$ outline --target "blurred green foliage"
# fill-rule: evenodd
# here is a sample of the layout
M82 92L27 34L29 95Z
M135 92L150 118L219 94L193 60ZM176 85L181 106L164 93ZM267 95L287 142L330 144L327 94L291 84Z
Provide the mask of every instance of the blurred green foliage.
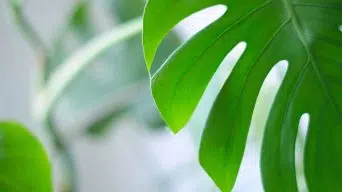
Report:
M0 192L33 192L31 191L39 192L52 192L52 182L51 167L47 156L42 145L35 136L34 136L24 127L18 123L10 122L0 122Z
M108 109L108 106L103 106L104 103L113 103L118 98L114 98L126 87L129 87L138 83L142 82L140 86L145 86L144 88L148 89L148 74L144 66L144 59L141 41L141 33L131 38L108 49L91 64L82 71L73 81L60 99L61 103L66 102L72 109L68 108L65 110L62 109L58 116L67 115L71 113L73 117L90 117L86 113L90 113L94 110L102 106L104 109L100 113L104 114L89 122L86 129L90 133L100 133L100 130L108 130L102 127L108 125L111 119L115 119L124 111L127 113L140 113L134 110L143 104L150 111L143 111L155 116L153 117L149 116L145 121L150 127L155 125L163 127L162 121L155 107L148 91L138 92L138 95L127 95L127 99L131 99L131 102L124 102L128 104L118 106L116 105L115 109ZM93 23L93 19L90 10L91 2L80 1L76 6L69 20L69 30L65 30L63 35L58 36L65 38L57 40L59 47L54 53L64 53L71 53L67 49L68 45L68 41L67 37L73 35L76 39L76 47L80 47L89 40L96 37L96 23ZM131 19L141 16L143 10L144 2L135 0L117 1L105 1L112 6L108 6L108 11L116 21L117 24L123 23ZM159 57L156 62L159 63L164 59L176 48L180 41L176 35L171 35L161 49ZM56 62L61 55L58 54L51 57L53 61L45 72L47 75L55 66ZM137 94L131 88L126 94ZM147 118L146 116L138 115L137 118ZM57 103L56 108L61 107ZM102 120L108 123L101 123Z
M158 130L166 126L155 106L149 90L149 76L145 68L143 52L141 41L141 31L135 35L102 51L93 61L80 70L82 71L74 75L71 81L63 91L54 101L43 122L52 136L53 143L64 160L67 181L63 184L66 191L77 191L72 154L68 148L68 141L60 131L73 128L83 126L76 135L96 137L100 139L112 128L113 122L128 114L134 117L146 127ZM105 32L96 21L97 15L93 13L93 1L80 0L76 1L63 26L59 26L51 42L46 46L32 24L26 19L24 11L25 2L10 0L10 6L18 28L26 38L37 54L39 82L37 86L37 92L46 91L56 72L63 67L62 64L76 52ZM103 11L110 21L106 27L114 29L120 25L142 16L145 1L139 0L105 0ZM161 63L180 43L180 39L172 32L160 49L156 63ZM62 129L61 125L67 127ZM44 94L49 97L49 93ZM42 98L48 100L52 98Z

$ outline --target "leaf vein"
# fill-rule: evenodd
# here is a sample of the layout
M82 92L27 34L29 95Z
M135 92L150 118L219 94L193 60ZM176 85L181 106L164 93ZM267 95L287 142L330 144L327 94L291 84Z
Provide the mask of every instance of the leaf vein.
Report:
M297 3L295 2L291 4L296 7L307 7L318 8L333 9L342 9L342 4L327 4L311 3Z
M200 55L196 58L194 60L190 66L181 74L176 83L175 86L170 102L171 108L171 114L173 114L173 107L174 100L176 93L177 88L179 85L193 66L193 64L197 62L214 44L224 35L228 32L233 29L244 21L252 15L261 10L271 3L274 0L269 0L258 7L254 9L248 13L244 16L237 20L238 21L234 23L225 29L218 37L214 39L204 51L200 53Z
M311 61L311 63L316 74L318 79L320 82L322 86L323 91L325 95L332 105L336 113L341 117L342 117L342 113L337 105L337 104L329 90L326 85L324 77L321 75L318 69L317 65L314 60L314 58L308 44L307 45L307 41L303 34L303 32L300 27L300 21L295 12L291 11L290 11L292 15L293 19L292 21L294 28L297 33L301 43L304 46L307 53Z
M244 86L245 87L247 83L247 78L248 80L251 74L251 70L252 72L255 66L256 66L255 63L257 63L261 58L265 52L269 47L275 38L287 25L288 24L290 23L291 19L290 17L289 19L285 21L285 22L281 24L279 28L277 29L276 30L269 40L266 42L264 47L258 57L254 63L254 64L248 72L246 77L244 80L243 85L241 91L239 95L238 104L236 107L236 109L238 109L241 103L241 101L242 95L245 90ZM234 120L232 124L233 126L233 128L236 123L236 118L234 118ZM229 154L227 150L229 149L227 148L225 148L226 152L224 153L227 155ZM227 162L225 166L223 167L226 167L228 162Z

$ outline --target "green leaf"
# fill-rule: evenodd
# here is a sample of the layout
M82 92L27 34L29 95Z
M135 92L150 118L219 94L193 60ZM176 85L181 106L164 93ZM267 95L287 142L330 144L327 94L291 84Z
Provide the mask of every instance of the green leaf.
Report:
M51 166L43 147L36 137L31 134L24 126L11 122L0 122L0 191L3 192L52 192L52 187Z
M228 52L240 42L247 42L247 48L224 85L215 102L206 124L206 128L203 134L200 152L200 162L222 191L231 191L236 179L244 152L246 140L257 96L265 78L274 65L283 59L289 61L289 68L271 110L264 135L261 163L263 182L266 191L298 191L295 170L295 143L301 114L309 113L311 121L305 147L305 174L310 191L339 191L342 187L339 176L342 172L342 145L340 141L342 133L342 98L341 93L342 75L342 34L339 28L342 22L342 0L247 0L239 1L217 0L203 0L199 1L187 0L178 1L170 0L149 0L145 10L143 32L143 40L147 68L150 69L158 46L168 32L181 20L200 10L216 5L225 5L229 9L223 16L190 39L175 51L152 78L152 92L158 107L168 125L176 132L184 126L191 116L209 81Z
M74 9L70 18L70 27L76 31L81 34L83 32L89 33L91 30L92 32L90 18L89 7L90 9L89 2L87 1L80 0L75 6Z

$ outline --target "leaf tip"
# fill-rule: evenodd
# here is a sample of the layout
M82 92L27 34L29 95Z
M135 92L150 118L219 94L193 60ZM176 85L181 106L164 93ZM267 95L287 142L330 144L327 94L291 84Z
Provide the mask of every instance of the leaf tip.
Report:
M152 64L150 63L152 63L151 60L146 57L146 56L145 54L145 59L147 71L148 71L150 75L151 71Z
M173 127L175 126L172 127L170 126L169 125L170 129L174 135L178 134L182 129L183 128Z
M147 47L148 47L147 43L145 42L144 33L143 34L143 47L144 57L146 65L147 70L150 74L151 69L154 56L150 54Z
M207 174L213 181L220 190L220 191L225 192L231 192L233 188L233 186L235 182L232 183L230 179L226 176L228 176L225 172L226 170L221 166L223 165L221 162L217 161L217 157L216 159L211 152L209 155L208 151L209 152L207 148L203 147L203 143L201 143L199 154L199 162L201 166L205 171ZM212 152L212 150L215 150L213 148L211 151Z

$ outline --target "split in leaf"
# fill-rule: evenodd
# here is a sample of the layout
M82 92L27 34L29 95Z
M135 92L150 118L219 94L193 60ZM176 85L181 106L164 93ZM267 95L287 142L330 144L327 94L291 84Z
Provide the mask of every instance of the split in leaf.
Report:
M340 30L342 21L342 0L244 0L240 1L224 0L203 0L199 1L187 0L176 1L172 0L149 0L145 9L143 32L143 41L147 68L150 69L160 42L175 25L192 14L209 7L217 5L225 5L229 9L223 16L195 35L176 50L153 76L151 81L152 91L155 101L165 121L177 133L189 120L210 80L224 58L239 42L246 42L247 47L220 92L211 110L202 139L200 154L200 163L223 192L231 191L236 179L244 152L251 119L257 97L265 78L274 65L283 60L287 60L289 64L287 73L271 109L264 133L261 162L263 183L266 191L298 191L295 164L295 146L300 118L305 113L310 114L310 123L306 139L304 159L304 169L309 191L339 191L342 187L340 176L342 172L342 109L342 34Z

